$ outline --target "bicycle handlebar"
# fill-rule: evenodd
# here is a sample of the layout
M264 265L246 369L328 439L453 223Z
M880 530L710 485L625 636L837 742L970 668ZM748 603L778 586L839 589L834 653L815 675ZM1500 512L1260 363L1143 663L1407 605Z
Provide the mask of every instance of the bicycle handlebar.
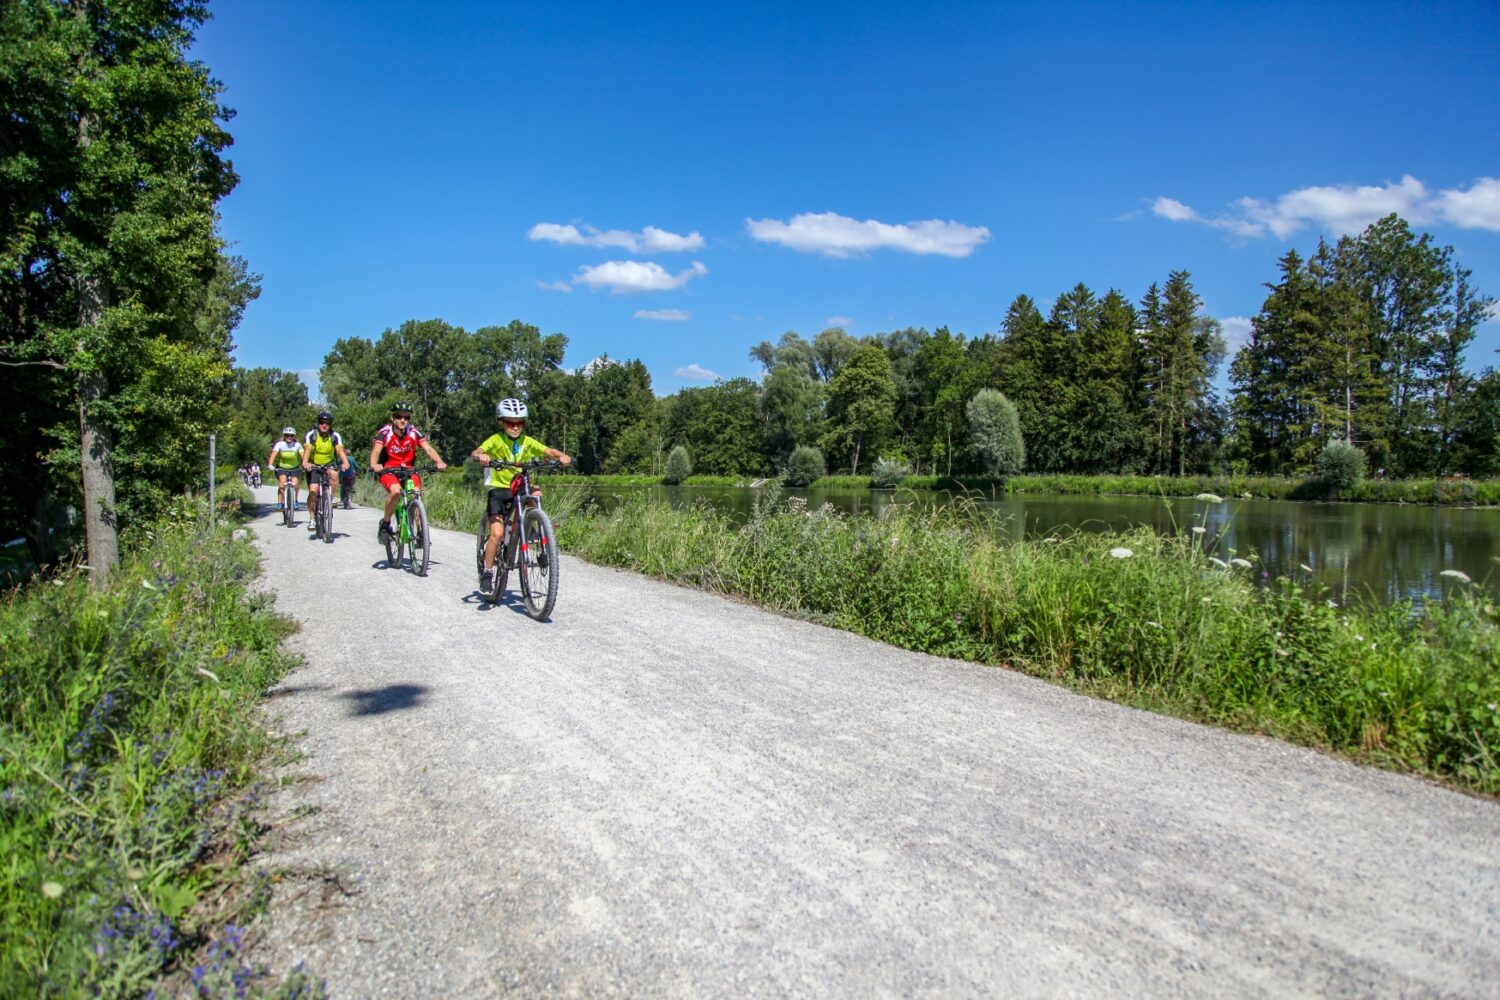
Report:
M440 471L434 466L410 467L388 466L379 470L369 469L369 474L377 478L386 474L390 474L400 478L409 478L413 475L436 473Z
M550 470L558 470L569 467L554 459L536 459L523 462L513 462L493 460L485 468L508 467L531 471Z

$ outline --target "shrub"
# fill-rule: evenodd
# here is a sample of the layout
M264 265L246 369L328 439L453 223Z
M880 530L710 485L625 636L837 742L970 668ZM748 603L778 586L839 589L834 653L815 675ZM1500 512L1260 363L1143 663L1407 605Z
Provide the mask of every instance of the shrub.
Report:
M791 453L785 477L786 485L804 487L826 475L826 463L823 455L818 448L806 444L798 447Z
M993 389L981 389L966 406L966 414L970 427L970 437L975 448L983 458L990 472L1001 475L1007 475L1022 472L1025 464L1025 449L1016 408L1001 392Z
M1333 492L1342 492L1354 489L1365 476L1367 465L1366 457L1362 450L1346 441L1335 439L1326 444L1316 460L1316 478Z
M679 484L691 474L692 468L690 457L687 448L683 445L677 445L670 452L665 465L663 476L663 483L675 485Z
M904 459L898 456L883 456L874 463L870 477L872 487L878 489L890 489L894 488L913 471Z

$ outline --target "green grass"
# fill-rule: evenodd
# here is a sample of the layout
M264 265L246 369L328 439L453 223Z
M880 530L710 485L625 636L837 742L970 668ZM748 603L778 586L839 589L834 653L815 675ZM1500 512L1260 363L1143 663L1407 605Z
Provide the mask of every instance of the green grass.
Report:
M257 709L262 692L294 664L280 646L289 626L270 611L268 598L250 591L258 560L250 543L229 538L242 487L224 483L221 526L210 531L203 502L180 501L164 521L125 538L126 556L108 589L90 590L81 571L64 572L10 592L0 603L0 852L7 873L0 883L0 996L136 996L175 979L186 990L193 981L179 965L201 959L204 995L234 995L233 977L250 975L251 996L319 988L299 973L283 983L270 983L242 960L239 924L254 914L255 894L233 891L245 879L240 866L259 834L257 773L270 745Z
M1486 596L1455 580L1442 605L1368 610L1337 607L1296 580L1263 580L1258 563L1196 548L1192 535L1167 539L1143 530L1120 535L1083 534L1018 543L1001 542L983 513L966 504L927 514L895 508L874 519L779 502L770 494L742 529L707 508L680 511L636 497L605 513L578 513L559 523L559 540L571 555L751 600L903 647L1013 668L1104 697L1204 721L1339 751L1387 766L1430 774L1465 789L1500 793L1500 617Z

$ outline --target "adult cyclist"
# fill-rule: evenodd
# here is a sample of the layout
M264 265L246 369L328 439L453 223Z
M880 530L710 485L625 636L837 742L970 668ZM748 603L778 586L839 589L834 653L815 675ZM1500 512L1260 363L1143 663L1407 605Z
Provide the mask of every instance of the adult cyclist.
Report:
M308 531L316 530L317 511L320 499L332 505L336 491L333 477L328 474L328 468L337 459L341 470L346 470L350 464L340 435L332 429L333 421L331 414L325 411L318 414L315 428L309 431L303 440L302 455L302 468L308 471L309 492L308 501L309 518Z
M275 474L277 482L279 509L283 509L282 492L285 484L289 479L293 487L294 505L302 452L296 441L296 429L287 425L282 432L282 439L274 444L266 464L269 471Z
M524 433L528 410L524 402L514 398L504 398L497 403L495 410L500 432L493 434L472 451L471 457L487 468L494 463L518 463L540 458L554 459L565 465L571 464L571 457ZM488 500L489 535L484 550L485 575L493 574L497 548L501 542L506 523L516 501L509 488L517 472L515 468L499 465L490 470Z
M369 460L370 469L379 475L386 468L412 468L417 447L422 448L440 471L448 467L423 433L411 424L412 407L408 402L399 401L392 408L390 422L377 431ZM384 473L377 478L388 493L383 514L378 527L377 538L383 544L391 532L390 521L401 494L401 482L394 474ZM421 488L420 476L414 476L416 487Z

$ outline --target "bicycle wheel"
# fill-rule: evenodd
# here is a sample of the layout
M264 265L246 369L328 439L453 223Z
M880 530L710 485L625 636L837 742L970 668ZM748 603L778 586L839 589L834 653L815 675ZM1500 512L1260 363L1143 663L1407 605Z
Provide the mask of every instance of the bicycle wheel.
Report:
M430 534L424 507L421 497L413 497L408 505L408 522L410 529L409 551L411 558L411 569L418 577L427 575L430 558Z
M332 493L327 488L325 484L320 497L319 512L320 532L324 542L329 543L333 542L332 521L332 514L333 502Z
M401 520L400 509L398 506L397 526L395 530L387 533L385 540L385 546L388 568L397 569L401 568L401 555L402 547L400 535L401 531Z
M555 607L558 589L558 562L556 544L550 520L540 508L532 508L524 513L522 550L518 562L518 574L522 596L529 615L539 621L545 620Z
M294 486L288 481L282 488L282 498L284 518L284 525L288 527L294 526L295 499L296 495Z

